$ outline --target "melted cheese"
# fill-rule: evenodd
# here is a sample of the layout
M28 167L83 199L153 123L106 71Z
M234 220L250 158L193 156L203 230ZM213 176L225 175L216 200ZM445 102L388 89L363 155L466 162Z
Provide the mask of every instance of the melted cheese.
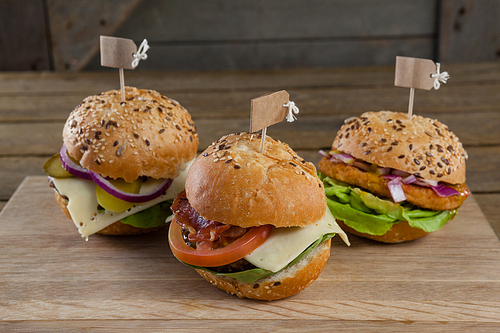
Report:
M343 230L339 227L329 209L327 208L322 218L318 221L306 227L274 228L265 243L245 257L246 260L258 267L275 272L279 271L287 265L323 235L330 233L335 233L339 234L346 244L350 245L349 240Z
M179 172L179 176L175 178L165 194L145 203L137 204L125 212L115 212L105 211L100 213L97 211L98 203L96 195L96 182L81 179L76 177L68 178L54 178L53 182L59 194L68 197L69 201L67 207L73 221L82 237L87 240L88 236L97 232L117 221L155 205L161 202L174 199L178 193L184 190L187 172L194 159L187 163L185 170ZM148 179L141 187L140 193L146 193L155 188L159 184L158 180Z

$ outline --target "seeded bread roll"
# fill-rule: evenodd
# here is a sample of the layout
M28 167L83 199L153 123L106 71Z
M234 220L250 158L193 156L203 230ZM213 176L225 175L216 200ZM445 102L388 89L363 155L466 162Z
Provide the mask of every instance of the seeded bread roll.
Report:
M89 170L114 179L121 178L130 183L141 176L156 178L175 178L178 174L178 170L184 168L185 164L196 156L198 137L194 124L188 112L178 102L151 90L144 90L131 87L125 87L125 102L121 102L121 95L119 90L106 91L99 95L87 97L80 105L76 107L68 118L63 130L63 140L70 156L79 161L80 165Z
M260 135L242 133L224 136L209 147L195 160L189 170L186 183L186 195L192 207L204 218L246 228L266 224L270 224L277 227L306 226L320 219L325 212L326 202L323 185L316 175L316 170L313 164L302 159L287 145L267 136L264 151L260 153Z
M215 286L231 294L236 295L241 298L248 298L262 300L275 300L285 298L296 294L310 285L313 281L317 279L325 266L329 257L330 251L331 240L327 240L320 244L307 255L294 265L283 270L269 277L258 280L252 284L244 283L232 278L222 276L218 276L206 271L198 269L196 271L204 278Z
M458 138L449 130L447 126L436 120L414 115L409 120L407 114L388 111L367 112L358 117L349 118L339 131L333 143L332 149L349 154L357 158L382 167L388 167L420 176L425 179L447 182L451 184L461 184L465 182L465 165L466 153Z

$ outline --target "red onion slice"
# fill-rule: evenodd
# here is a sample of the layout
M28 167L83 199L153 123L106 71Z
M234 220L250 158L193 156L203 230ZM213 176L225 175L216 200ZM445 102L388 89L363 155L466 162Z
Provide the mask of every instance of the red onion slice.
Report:
M421 181L431 186L439 186L438 181L432 180L421 178L420 179Z
M400 170L394 169L393 169L391 173L394 175L399 176L403 178L405 178L411 175L411 174Z
M86 169L77 164L70 159L67 153L67 149L64 144L60 150L60 159L63 166L66 170L75 176L86 180L92 180L89 170Z
M447 197L455 195L460 195L460 193L456 190L450 187L443 185L440 185L436 186L432 186L432 188L438 196L443 197Z
M322 156L329 159L332 157L327 153L322 150L318 150L320 151L318 153Z
M381 167L376 166L375 171L376 174L379 175L389 175L391 171L391 168ZM374 166L373 164L372 166Z
M390 192L392 198L394 202L399 202L404 201L407 199L404 193L401 182L401 178L399 178L401 177L395 178L388 182L388 188Z
M358 160L353 163L353 167L354 166L364 171L368 172L370 168L370 165L368 163L364 162Z
M128 202L137 203L141 203L149 201L154 199L158 197L168 189L172 183L172 179L166 179L157 187L153 190L149 192L141 194L136 194L125 192L119 189L114 186L107 180L102 176L91 171L90 174L95 183L108 193L113 196L117 198Z
M352 165L356 160L353 156L347 154L335 153L330 155L334 158L348 164Z
M417 179L415 175L411 175L409 176L405 178L404 178L402 182L405 184L410 184L415 183Z

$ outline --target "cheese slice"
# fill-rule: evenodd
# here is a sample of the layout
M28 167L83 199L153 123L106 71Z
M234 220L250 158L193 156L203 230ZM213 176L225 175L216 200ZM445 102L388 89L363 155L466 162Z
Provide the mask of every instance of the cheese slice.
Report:
M344 231L339 227L329 209L327 208L324 215L320 220L305 227L273 228L271 234L264 244L245 257L246 260L258 267L275 272L279 271L287 265L324 234L333 233L339 234L346 244L350 245L348 238Z
M174 199L178 193L184 190L187 172L194 159L187 163L185 169L179 172L179 176L175 178L165 194L145 203L137 204L125 212L111 212L106 210L103 212L98 212L98 203L96 195L96 184L95 182L75 177L67 178L53 178L54 184L59 194L68 197L69 200L67 208L79 232L85 240L88 240L88 236L97 232L117 221L153 206L164 201ZM148 179L141 187L140 193L146 193L155 188L158 184L158 180Z

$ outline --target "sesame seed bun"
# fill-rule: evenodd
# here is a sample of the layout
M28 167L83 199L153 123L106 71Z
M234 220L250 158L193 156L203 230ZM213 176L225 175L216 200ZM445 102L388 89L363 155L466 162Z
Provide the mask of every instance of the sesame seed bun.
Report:
M406 113L400 113L388 111L367 112L358 117L349 118L339 131L333 143L332 150L337 150L351 155L357 158L382 167L388 167L418 175L425 179L447 182L451 184L460 184L465 183L466 172L465 163L467 155L458 138L449 130L447 126L436 120L416 115L409 119Z
M125 87L125 102L121 102L121 95L119 90L108 91L98 95L88 97L69 115L63 130L63 140L70 156L79 161L80 165L89 170L114 179L121 178L130 183L141 176L156 178L175 178L188 161L192 160L196 155L198 144L198 136L193 122L188 112L177 102L152 90L144 90L131 87Z
M266 278L260 279L251 284L244 283L236 279L222 276L218 276L204 270L197 269L196 271L204 278L215 286L231 294L236 295L241 298L248 298L262 300L275 300L285 298L296 294L307 287L318 278L326 264L329 257L330 251L331 240L327 240L320 244L307 255L295 264L277 273Z
M326 201L322 182L318 179L314 165L298 156L289 146L270 137L266 137L265 150L260 154L260 135L243 133L224 136L209 147L194 161L189 170L186 182L186 195L192 207L204 218L245 228L268 224L274 225L275 227L306 226L320 219L325 213Z

